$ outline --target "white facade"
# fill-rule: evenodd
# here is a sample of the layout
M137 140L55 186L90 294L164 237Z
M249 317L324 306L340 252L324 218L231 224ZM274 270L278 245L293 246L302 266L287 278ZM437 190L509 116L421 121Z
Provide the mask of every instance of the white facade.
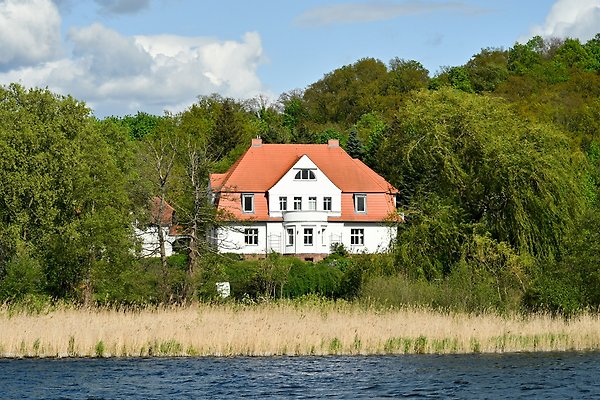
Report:
M333 222L297 221L292 223L278 222L258 222L250 224L232 224L219 230L219 251L241 254L265 255L274 252L287 255L300 254L330 254L332 244L340 243L351 253L379 253L387 250L396 233L395 227L384 223L358 222ZM246 243L246 238L255 235L249 230L256 230L257 242Z
M140 255L143 257L160 257L160 249L158 233L159 227L156 225L152 225L143 230L136 227L133 231L141 244L141 250ZM169 234L170 230L169 227L162 227L165 251L165 256L170 257L173 253L173 244L182 237L179 236L174 236Z
M284 254L324 255L330 253L332 244L341 243L350 253L375 253L387 250L391 241L395 238L396 228L381 221L342 221L342 192L311 160L307 155L303 155L267 192L268 210L269 221L250 221L242 223L233 223L219 230L217 240L219 251L243 254L267 254L273 252ZM369 194L364 194L366 200L365 215L369 200ZM265 196L261 193L254 196Z

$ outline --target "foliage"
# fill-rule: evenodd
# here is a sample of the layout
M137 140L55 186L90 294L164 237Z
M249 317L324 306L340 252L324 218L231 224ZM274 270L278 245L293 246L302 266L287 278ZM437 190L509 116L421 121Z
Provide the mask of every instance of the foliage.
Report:
M49 294L60 297L77 296L84 300L89 300L92 288L90 273L99 262L116 262L127 253L130 246L129 238L128 211L129 198L125 189L128 161L118 155L127 149L122 140L115 140L121 132L110 129L102 130L84 105L69 97L62 97L40 89L26 90L16 84L0 89L0 116L4 122L0 130L0 146L3 156L0 162L0 247L0 263L11 259L17 254L19 242L28 248L28 257L43 265Z
M346 152L353 158L362 158L364 153L364 149L362 144L358 138L357 130L353 127L350 132L346 146Z
M561 241L570 231L584 208L584 201L581 195L581 173L585 165L581 154L568 139L550 126L534 124L519 119L506 103L495 98L470 95L450 90L441 90L436 92L419 94L401 110L389 131L388 138L380 155L381 168L392 184L400 189L408 207L419 209L434 201L437 195L456 217L450 225L465 232L487 231L495 241L506 242L520 253L527 253L546 258L561 252Z

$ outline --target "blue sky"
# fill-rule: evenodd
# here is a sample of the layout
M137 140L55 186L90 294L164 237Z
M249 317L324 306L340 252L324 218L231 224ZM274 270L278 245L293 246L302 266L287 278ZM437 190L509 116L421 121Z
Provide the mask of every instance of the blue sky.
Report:
M132 114L139 111L161 114L166 110L177 112L192 104L198 96L214 93L241 99L263 95L274 100L283 92L304 88L335 69L366 57L375 57L386 63L394 57L418 60L434 75L441 66L462 65L484 47L510 47L517 41L524 41L536 34L548 37L578 37L584 42L600 31L600 0L459 0L455 1L433 0L327 1L305 0L232 0L212 1L190 0L0 0L0 83L19 82L24 85L46 87L59 93L70 94L87 103L98 116Z

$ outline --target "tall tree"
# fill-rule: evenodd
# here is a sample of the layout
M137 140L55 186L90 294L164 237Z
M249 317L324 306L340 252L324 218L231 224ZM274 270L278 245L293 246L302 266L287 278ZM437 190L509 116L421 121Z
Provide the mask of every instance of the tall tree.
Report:
M222 103L214 122L214 126L210 140L210 149L216 159L224 158L232 150L239 144L243 134L243 127L236 114L236 105L232 99L225 99Z
M127 258L131 244L129 209L129 198L126 188L127 150L119 136L124 131L112 131L110 126L100 126L83 103L39 89L27 90L17 85L0 88L0 117L3 122L0 132L0 146L3 156L0 162L0 240L0 266L21 253L42 265L46 277L49 293L58 297L71 296L89 302L93 291L92 274L99 263L118 263Z
M354 158L362 158L364 153L364 149L362 144L359 139L356 127L353 127L350 132L346 146L346 150L349 155Z
M153 166L149 169L147 177L152 186L151 193L152 199L147 199L146 206L151 205L152 211L156 211L156 215L151 215L147 223L155 225L158 238L158 253L160 257L162 269L162 283L163 301L167 300L169 296L168 289L168 268L165 243L165 234L163 230L163 220L168 219L167 212L169 191L173 185L173 174L180 145L178 141L181 136L176 134L174 118L170 116L165 116L149 135L144 136L140 151L141 159L144 164Z
M504 101L488 96L476 96L445 89L431 93L419 93L399 111L397 119L391 127L380 158L381 168L390 182L400 189L408 210L426 210L431 199L439 199L434 210L448 209L451 223L460 226L467 238L474 233L486 234L499 243L505 242L520 254L530 254L541 258L555 256L563 251L562 245L585 206L582 194L582 155L565 136L550 126L532 123L518 117ZM413 237L412 243L419 243L428 239Z

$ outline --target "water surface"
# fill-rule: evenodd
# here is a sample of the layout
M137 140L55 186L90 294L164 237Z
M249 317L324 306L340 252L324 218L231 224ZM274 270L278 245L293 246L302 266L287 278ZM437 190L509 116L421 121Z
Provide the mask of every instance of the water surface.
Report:
M545 353L494 355L420 355L347 357L191 358L73 359L42 359L0 360L0 399L107 399L210 398L384 398L388 397L443 398L600 398L600 353Z

